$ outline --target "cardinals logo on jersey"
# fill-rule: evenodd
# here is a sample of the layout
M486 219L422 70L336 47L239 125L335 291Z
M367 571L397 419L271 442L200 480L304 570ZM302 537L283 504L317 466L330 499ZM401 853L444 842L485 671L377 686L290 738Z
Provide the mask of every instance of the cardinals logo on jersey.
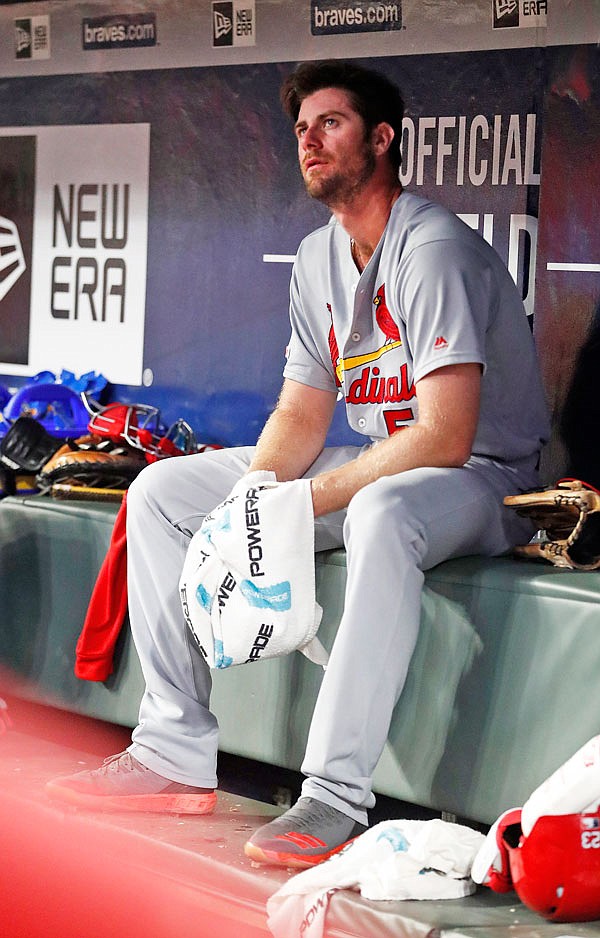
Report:
M386 344L393 342L398 342L400 339L400 334L397 326L390 313L385 301L385 284L381 284L373 300L373 304L375 308L375 317L379 327L386 337Z
M341 376L342 366L337 341L334 330L333 323L333 316L331 304L327 303L327 307L330 317L331 323L328 338L329 349L337 387L341 387Z
M330 321L328 336L328 346L337 388L345 387L344 399L347 405L374 405L403 404L412 406L393 407L381 406L381 412L388 434L393 433L414 420L414 408L411 403L417 394L409 373L409 367L402 352L402 341L398 327L387 306L384 283L377 290L373 298L374 318L385 339L382 345L380 339L376 339L373 348L372 330L368 330L369 334L364 351L348 356L341 355L334 328L332 304L326 303Z
M402 341L399 330L387 306L385 296L385 284L381 284L373 298L376 321L385 338L384 344L371 349L361 354L343 358L340 354L339 347L333 324L333 312L331 303L326 303L330 321L330 326L328 336L328 345L337 387L341 387L344 372L372 363L388 353L402 346Z

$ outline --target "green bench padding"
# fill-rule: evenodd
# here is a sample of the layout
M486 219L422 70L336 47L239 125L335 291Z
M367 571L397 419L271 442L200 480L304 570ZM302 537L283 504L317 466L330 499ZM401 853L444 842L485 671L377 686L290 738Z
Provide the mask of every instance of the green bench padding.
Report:
M395 711L387 745L375 775L375 791L409 802L489 824L505 809L522 804L532 789L588 739L600 732L600 574L562 570L506 558L468 558L441 564L426 575L421 633L405 689ZM115 505L12 497L0 501L0 660L31 681L30 696L85 714L127 726L135 725L143 681L128 627L121 633L114 674L103 684L80 681L73 674L75 648L97 573L106 551L116 510ZM223 751L297 770L301 762L309 723L322 672L299 653L214 674L213 708L219 720ZM317 555L317 598L325 610L319 635L326 646L332 643L341 612L346 571L342 550Z

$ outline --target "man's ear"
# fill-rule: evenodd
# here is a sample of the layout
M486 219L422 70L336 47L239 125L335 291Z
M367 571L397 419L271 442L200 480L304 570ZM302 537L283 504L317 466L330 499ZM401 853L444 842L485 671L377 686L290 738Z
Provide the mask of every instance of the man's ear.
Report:
M374 127L371 136L372 144L375 150L376 155L383 155L389 148L394 138L395 133L392 127L386 122L381 122Z

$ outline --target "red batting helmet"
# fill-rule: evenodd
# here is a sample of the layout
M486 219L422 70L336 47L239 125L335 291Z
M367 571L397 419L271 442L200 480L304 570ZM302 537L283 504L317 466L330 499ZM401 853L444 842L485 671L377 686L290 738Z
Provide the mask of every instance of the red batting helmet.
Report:
M510 873L515 890L524 904L547 919L559 922L589 921L600 918L600 809L592 813L544 816L538 818L528 836L515 837L515 828L508 828L504 834L510 858Z

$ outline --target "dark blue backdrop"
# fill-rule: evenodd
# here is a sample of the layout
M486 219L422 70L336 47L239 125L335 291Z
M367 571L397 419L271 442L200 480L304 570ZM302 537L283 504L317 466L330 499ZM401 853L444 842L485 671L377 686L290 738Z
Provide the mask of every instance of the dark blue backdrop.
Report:
M277 99L280 83L292 66L280 64L253 65L10 79L0 81L0 122L5 126L141 122L151 123L148 262L144 364L155 375L152 387L111 387L111 398L158 404L168 421L184 415L202 438L230 445L253 442L277 396L289 333L287 306L290 264L263 263L264 253L294 254L303 235L328 219L327 210L306 197L297 167L294 137ZM368 62L387 73L403 87L409 115L488 115L537 113L541 121L546 50L516 50L373 59ZM437 184L433 160L429 162L421 191L460 212L495 212L500 235L512 211L537 213L537 187ZM346 429L341 403L330 436L331 443L360 439Z

